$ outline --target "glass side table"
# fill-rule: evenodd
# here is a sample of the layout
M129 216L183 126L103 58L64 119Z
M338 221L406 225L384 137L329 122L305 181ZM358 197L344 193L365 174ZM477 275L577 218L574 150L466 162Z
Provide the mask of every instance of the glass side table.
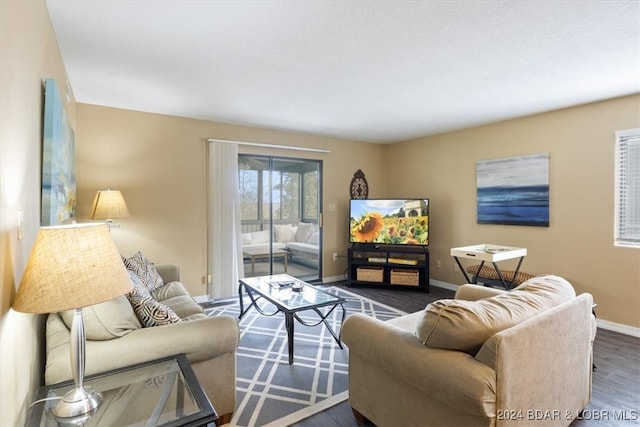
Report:
M26 425L43 427L74 426L202 426L214 422L218 417L212 405L198 381L185 355L181 354L86 377L84 383L102 393L104 399L102 403L93 413L73 418L56 418L51 411L60 397L72 387L72 381L41 387L37 399L30 408Z

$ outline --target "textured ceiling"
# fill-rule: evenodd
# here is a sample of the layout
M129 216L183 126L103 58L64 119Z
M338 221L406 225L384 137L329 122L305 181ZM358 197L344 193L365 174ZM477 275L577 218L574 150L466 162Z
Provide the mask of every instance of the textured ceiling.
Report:
M47 5L77 102L373 142L388 143L640 92L640 1L323 1L170 1L93 1L47 0Z

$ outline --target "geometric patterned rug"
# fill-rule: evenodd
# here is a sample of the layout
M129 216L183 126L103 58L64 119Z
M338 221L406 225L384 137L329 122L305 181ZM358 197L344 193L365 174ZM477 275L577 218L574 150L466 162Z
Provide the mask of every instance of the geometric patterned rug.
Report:
M240 342L237 350L236 407L230 426L251 427L280 427L292 424L346 400L348 396L348 348L341 349L323 324L313 327L307 327L296 321L294 327L294 364L289 365L284 317L281 313L271 317L261 315L252 307L239 322L240 330ZM345 318L354 313L363 313L384 320L396 317L405 313L383 304L357 295L339 287L328 287L324 289L345 299ZM236 303L205 310L209 316L228 315L238 318L240 304ZM337 307L327 319L336 333L340 332L342 311ZM316 314L311 311L298 313L305 320L318 320ZM270 304L262 299L259 304L264 307Z

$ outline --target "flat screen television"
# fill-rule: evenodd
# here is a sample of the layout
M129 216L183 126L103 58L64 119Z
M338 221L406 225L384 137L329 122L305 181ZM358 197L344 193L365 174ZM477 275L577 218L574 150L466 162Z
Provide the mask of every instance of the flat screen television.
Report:
M357 244L416 245L429 246L429 198L421 199L350 199L350 213L349 240L351 244Z

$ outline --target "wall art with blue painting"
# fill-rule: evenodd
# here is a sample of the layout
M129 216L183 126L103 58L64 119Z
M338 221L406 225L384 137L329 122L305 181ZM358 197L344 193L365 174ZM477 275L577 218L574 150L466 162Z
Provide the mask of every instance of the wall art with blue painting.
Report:
M45 101L43 131L42 164L41 226L57 225L69 222L75 218L76 208L75 150L74 132L68 120L55 80L48 78L45 82Z
M477 224L499 224L549 227L549 153L537 154L497 159L477 161Z

